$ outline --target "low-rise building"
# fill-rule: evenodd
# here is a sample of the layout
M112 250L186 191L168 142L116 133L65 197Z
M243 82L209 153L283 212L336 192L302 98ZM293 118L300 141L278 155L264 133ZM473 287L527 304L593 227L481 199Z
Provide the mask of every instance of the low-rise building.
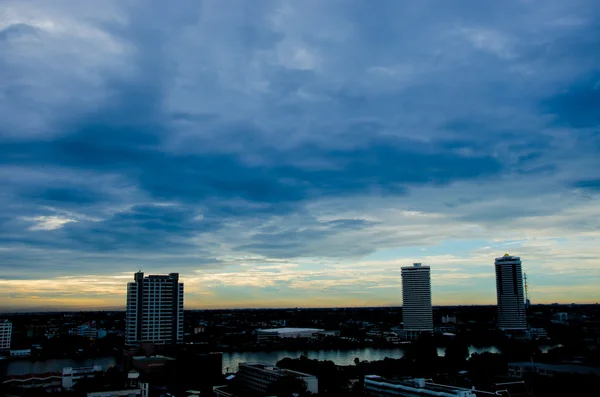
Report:
M457 323L457 319L456 316L444 315L446 316L442 316L441 321L442 324L455 324Z
M73 328L69 330L69 335L78 336L95 339L97 339L99 330L98 329L87 324L84 324L77 327Z
M326 332L322 329L308 328L274 328L272 329L258 329L255 331L259 342L268 340L288 338L314 338L318 337L319 333Z
M213 390L215 397L237 397L228 385L222 385L220 386L215 386L214 385Z
M548 336L547 331L543 328L530 328L529 331L529 335L530 339L536 340L539 339L544 339L548 338Z
M573 373L586 375L589 374L593 374L600 377L600 368L575 365L571 364L551 364L528 362L514 362L508 364L508 376L515 378L520 378L527 373L536 373L545 376L553 376L558 373Z
M55 388L61 386L61 374L57 372L46 372L48 373L35 374L13 375L8 375L2 382L3 385L8 386L16 386L23 389L42 388Z
M569 319L569 317L568 313L564 312L561 312L554 314L552 322L554 323L563 324L567 323Z
M21 349L19 350L10 350L10 356L13 357L26 357L31 355L31 349Z
M472 390L468 389L436 384L430 381L424 379L396 380L391 380L375 375L366 375L364 379L364 390L367 395L375 397L384 397L397 396L410 397L427 396L450 397L476 397Z
M135 369L141 373L149 376L164 375L168 374L171 367L176 361L174 358L160 355L156 355L152 356L136 356L132 357L131 363L131 367Z
M288 376L293 376L303 381L306 386L306 391L317 394L318 392L318 380L316 376L295 371L279 368L269 364L259 363L240 363L237 378L241 387L255 392L266 393L271 385L283 377Z
M71 389L80 379L91 378L96 376L102 372L102 367L98 365L96 365L89 367L83 367L77 368L67 367L63 368L62 373L62 384L63 388L67 389Z
M138 388L131 388L116 390L106 390L86 393L87 397L149 397L149 387L148 383L140 383Z

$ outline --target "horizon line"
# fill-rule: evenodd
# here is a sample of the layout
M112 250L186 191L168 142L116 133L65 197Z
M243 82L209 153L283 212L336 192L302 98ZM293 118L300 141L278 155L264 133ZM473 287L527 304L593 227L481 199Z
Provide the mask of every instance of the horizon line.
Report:
M402 308L402 305L397 306L389 305L382 305L378 306L340 306L318 307L302 307L298 306L294 307L250 307L232 308L209 308L205 309L199 308L184 309L184 311L221 311L228 310L232 311L239 310L314 310L337 309L382 309L386 308L393 309ZM40 313L61 313L106 312L125 312L126 308L112 308L109 307L101 309L78 309L66 308L61 310L52 308L40 308L36 310L18 310L8 311L0 310L0 314L17 314ZM600 302L578 303L572 302L566 303L555 302L551 303L544 303L530 304L530 307L537 306L551 306L555 305L562 306L570 305L583 306L589 306L598 305ZM447 305L432 305L432 308L472 307L488 307L497 306L497 304L449 304Z

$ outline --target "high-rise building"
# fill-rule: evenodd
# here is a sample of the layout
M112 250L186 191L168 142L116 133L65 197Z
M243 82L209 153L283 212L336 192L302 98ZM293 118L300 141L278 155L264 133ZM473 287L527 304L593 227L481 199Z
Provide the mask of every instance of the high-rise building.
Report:
M9 351L11 346L12 328L12 323L8 320L0 320L0 351Z
M433 322L432 309L431 290L430 267L424 266L420 263L414 263L413 266L405 267L401 267L403 304L402 307L404 330L409 338L413 338L420 333L433 331Z
M504 256L495 259L495 265L497 296L497 305L498 327L502 330L526 330L527 326L522 271L522 264L520 258L506 254Z
M172 273L165 275L149 275L145 277L143 272L137 272L134 276L134 282L128 283L127 294L126 335L126 346L137 346L141 343L170 344L183 343L183 317L184 287L183 283L179 283L179 273Z

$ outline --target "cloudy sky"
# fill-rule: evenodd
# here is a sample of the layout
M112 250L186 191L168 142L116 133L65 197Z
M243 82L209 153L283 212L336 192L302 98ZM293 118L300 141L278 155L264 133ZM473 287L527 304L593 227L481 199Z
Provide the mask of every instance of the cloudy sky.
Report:
M495 303L494 258L508 253L522 257L533 302L600 302L600 3L596 0L435 1L357 0L247 1L0 0L0 310L125 307L125 285L139 268L149 273L179 272L186 286L186 308L401 305L400 267L419 261L431 266L434 305Z

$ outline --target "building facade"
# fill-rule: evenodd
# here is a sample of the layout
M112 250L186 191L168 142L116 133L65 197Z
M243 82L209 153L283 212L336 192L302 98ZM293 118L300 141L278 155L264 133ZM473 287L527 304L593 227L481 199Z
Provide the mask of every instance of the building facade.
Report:
M131 347L138 346L142 343L169 344L176 344L183 343L183 336L184 284L179 282L179 273L173 273L166 275L151 275L144 277L144 273L136 272L134 278L134 282L128 283L127 297L126 332L126 345Z
M5 352L10 351L12 334L12 323L8 320L0 320L0 352Z
M10 356L13 357L26 357L31 356L31 349L21 349L19 350L10 350Z
M140 383L138 387L134 388L125 389L119 390L108 390L104 391L90 392L85 395L88 397L148 397L150 388L148 383Z
M508 331L515 330L527 330L526 313L523 284L522 265L520 258L506 254L502 257L496 258L495 263L497 298L497 321L499 329Z
M269 340L276 340L288 338L301 338L310 339L317 338L319 333L326 331L322 329L308 328L273 328L271 329L258 329L255 331L257 336L257 341L261 342Z
M102 367L98 365L96 365L89 367L83 367L77 368L67 367L63 368L62 373L62 387L68 390L72 388L79 380L84 379L93 378L97 376L102 373Z
M402 267L401 271L402 281L402 293L403 301L402 308L404 328L405 333L408 338L412 338L420 333L433 331L433 323L431 291L430 266L424 266L420 263L416 263L412 266L406 267Z
M255 392L262 393L266 393L271 385L281 378L287 376L293 376L301 380L305 383L307 391L318 395L318 380L316 376L295 371L279 368L272 365L260 363L240 363L237 377L243 388Z
M69 330L69 335L78 336L94 339L97 339L98 337L99 330L98 329L87 324L84 324L77 327L73 328Z
M552 364L528 362L514 362L512 363L508 363L508 376L515 378L522 378L527 373L536 373L543 376L554 376L558 374L563 374L567 373L585 375L591 375L600 376L600 368L568 364Z

